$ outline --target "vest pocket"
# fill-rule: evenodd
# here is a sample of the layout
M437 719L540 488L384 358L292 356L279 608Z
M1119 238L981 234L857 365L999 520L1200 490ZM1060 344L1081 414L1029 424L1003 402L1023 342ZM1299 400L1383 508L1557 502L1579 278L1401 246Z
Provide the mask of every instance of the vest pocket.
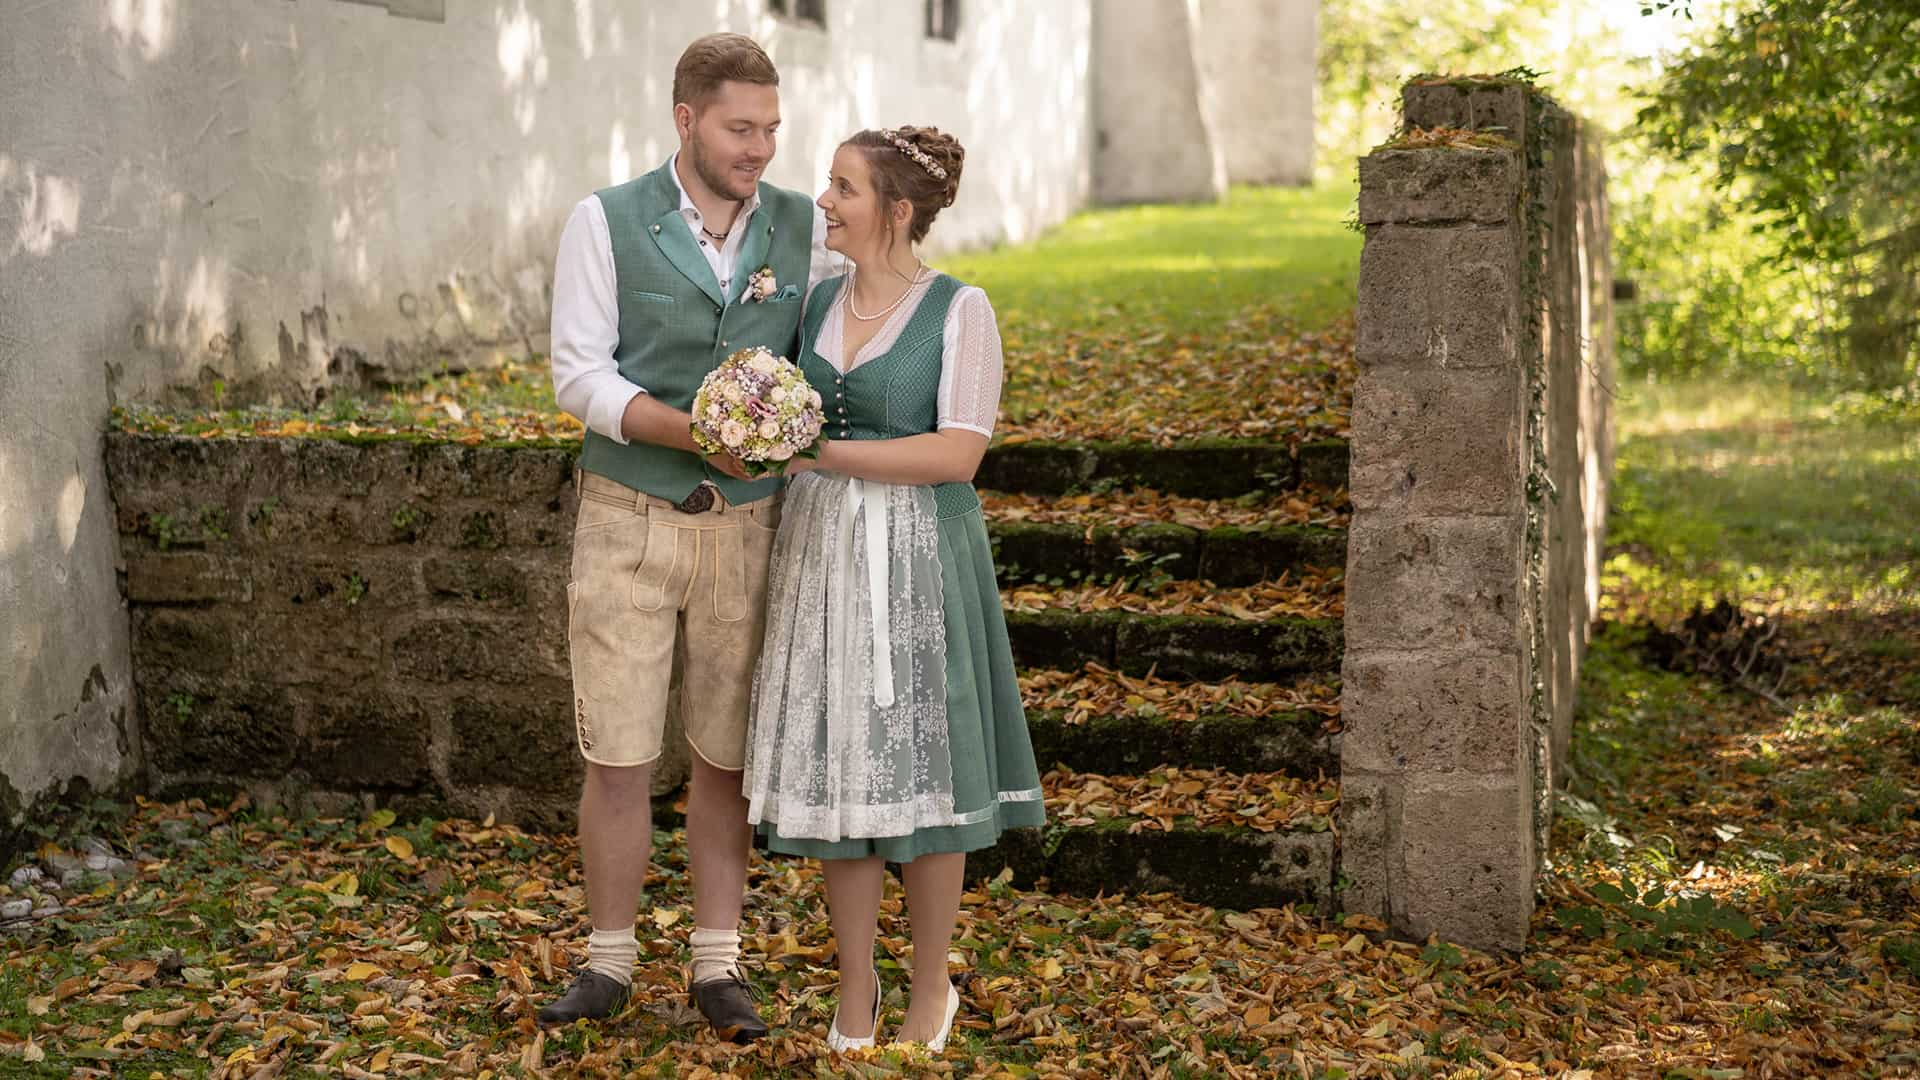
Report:
M631 299L648 302L672 304L675 298L664 294L635 290L627 290L626 295Z
M667 606L671 583L678 565L678 550L681 530L663 522L649 521L644 550L632 581L631 596L633 606L640 611L657 612Z

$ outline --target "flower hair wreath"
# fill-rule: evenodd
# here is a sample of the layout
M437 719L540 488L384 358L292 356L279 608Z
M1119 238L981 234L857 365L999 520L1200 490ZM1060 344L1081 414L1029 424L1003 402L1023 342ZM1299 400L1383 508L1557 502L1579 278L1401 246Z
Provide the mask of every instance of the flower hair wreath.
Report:
M948 171L924 151L902 136L894 129L882 129L880 134L887 139L900 151L934 178L943 181L948 179ZM953 200L953 192L948 190L945 205L951 205Z

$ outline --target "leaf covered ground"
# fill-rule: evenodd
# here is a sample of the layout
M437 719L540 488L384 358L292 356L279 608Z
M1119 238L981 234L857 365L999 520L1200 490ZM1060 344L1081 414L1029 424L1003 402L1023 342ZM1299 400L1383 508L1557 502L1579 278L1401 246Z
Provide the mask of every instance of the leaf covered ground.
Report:
M1715 406L1628 392L1602 625L1588 658L1573 753L1574 785L1561 806L1530 945L1517 957L1384 938L1377 923L1301 909L1225 912L1161 897L1064 897L992 884L967 895L954 962L968 977L957 1040L942 1059L825 1057L823 1039L835 996L818 872L805 863L755 861L747 925L754 980L778 1026L773 1039L745 1050L716 1043L692 1019L681 984L689 906L681 836L663 832L643 924L651 928L634 1008L608 1029L536 1033L530 1010L561 981L585 934L573 842L479 822L293 819L248 805L147 804L65 817L28 862L37 870L94 836L134 862L131 876L62 892L66 908L9 922L0 967L0 1072L53 1076L465 1075L1270 1077L1461 1076L1807 1077L1920 1075L1920 735L1911 521L1920 520L1920 427L1861 426L1761 395L1745 415L1720 415L1729 392L1714 387ZM1145 777L1052 776L1053 809L1150 821L1326 804L1332 788L1279 778L1236 778L1166 769ZM1770 698L1702 672L1656 666L1645 642L1715 595L1785 623L1777 640L1785 675ZM1254 697L1276 710L1328 699L1304 687L1167 687L1092 670L1028 674L1030 703L1163 701L1196 714ZM906 925L897 890L889 886L881 947L889 1023L899 1022ZM47 891L18 883L3 898L41 907Z

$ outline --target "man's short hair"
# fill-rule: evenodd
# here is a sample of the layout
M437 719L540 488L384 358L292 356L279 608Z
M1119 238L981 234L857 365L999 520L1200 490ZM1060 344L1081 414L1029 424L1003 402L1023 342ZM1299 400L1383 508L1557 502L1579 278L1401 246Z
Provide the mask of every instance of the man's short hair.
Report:
M698 113L719 90L723 82L732 81L778 87L779 79L777 69L761 46L750 37L733 33L714 33L702 37L689 44L676 65L672 91L674 104L686 103Z

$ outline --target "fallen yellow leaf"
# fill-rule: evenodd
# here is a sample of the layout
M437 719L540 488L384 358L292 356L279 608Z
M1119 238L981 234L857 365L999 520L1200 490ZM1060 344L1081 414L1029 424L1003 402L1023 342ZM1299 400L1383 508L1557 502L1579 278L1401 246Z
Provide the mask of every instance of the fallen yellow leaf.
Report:
M387 837L384 842L385 848L396 857L403 860L411 860L414 856L414 848L410 841L401 836L393 835Z
M381 974L381 969L376 965L363 961L356 961L348 966L343 976L350 981L364 981Z

